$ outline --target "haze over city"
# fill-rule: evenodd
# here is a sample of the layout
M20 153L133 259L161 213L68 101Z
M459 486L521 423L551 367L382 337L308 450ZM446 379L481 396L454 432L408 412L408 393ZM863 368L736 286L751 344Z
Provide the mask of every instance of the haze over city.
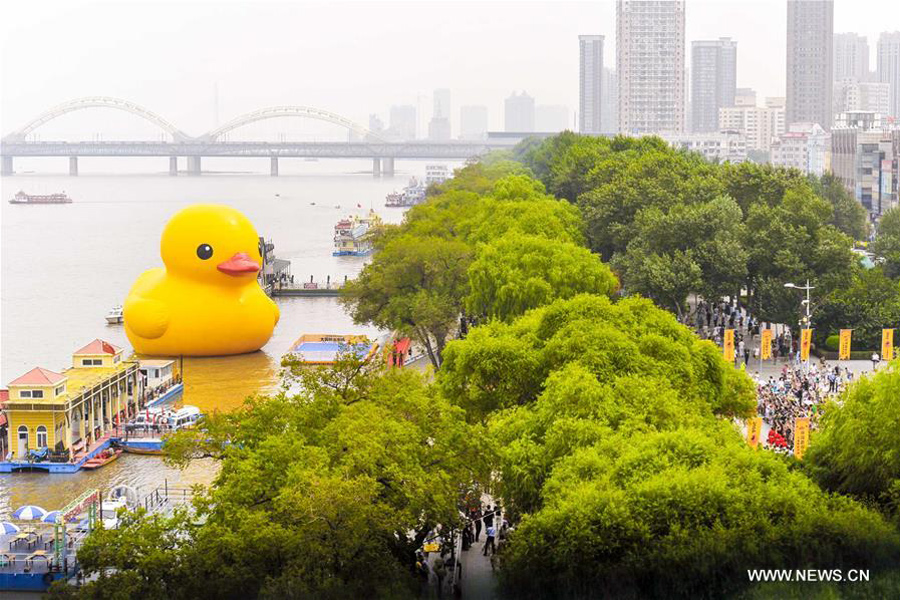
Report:
M417 105L420 136L426 131L435 89L448 88L452 92L451 121L456 134L460 105L486 105L491 129L503 129L503 100L514 91L527 91L538 105L564 105L573 124L578 104L578 34L604 34L604 66L615 68L615 1L573 2L212 2L70 1L13 2L4 7L5 17L0 24L3 69L0 75L0 130L4 135L53 105L81 96L103 95L124 98L146 106L192 134L200 134L216 125L216 88L219 123L243 113L270 105L297 104L330 110L365 125L373 112L386 121L390 105ZM785 95L785 1L715 1L689 0L686 5L686 50L689 63L691 40L730 37L737 41L737 86L755 88L759 98ZM879 32L900 27L900 5L890 0L835 1L834 32L852 31L868 37L872 54ZM136 118L84 113L48 126L46 133L71 128L82 135L97 129L112 134L110 123L122 130L144 126Z

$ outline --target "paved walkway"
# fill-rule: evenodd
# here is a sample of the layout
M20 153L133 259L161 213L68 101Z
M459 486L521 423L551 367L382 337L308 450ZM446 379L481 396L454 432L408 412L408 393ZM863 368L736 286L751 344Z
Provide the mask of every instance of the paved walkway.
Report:
M499 598L497 579L495 574L491 567L490 557L486 557L482 555L484 544L485 534L483 530L480 541L473 543L470 549L462 553L461 562L463 567L461 581L462 598L466 600L491 600Z

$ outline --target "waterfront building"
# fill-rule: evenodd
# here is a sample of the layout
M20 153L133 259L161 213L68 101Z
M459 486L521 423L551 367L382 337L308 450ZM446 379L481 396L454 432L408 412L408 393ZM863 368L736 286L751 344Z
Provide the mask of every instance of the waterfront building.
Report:
M683 0L617 0L616 69L618 81L618 131L624 134L658 134L681 135L685 129L685 4Z
M388 136L392 139L402 141L415 140L417 135L417 117L416 108L411 105L391 106L389 121Z
M774 165L797 169L807 174L822 175L828 166L829 142L828 133L819 125L815 123L796 123L788 126L788 130L773 141L771 149L771 161Z
M833 80L836 82L847 79L852 79L858 81L866 81L870 75L869 64L869 47L867 38L856 33L836 33L833 37Z
M579 35L579 42L579 133L596 134L601 133L603 120L603 86L604 80L603 51L604 35Z
M765 152L769 152L773 140L785 132L784 97L774 97L766 98L766 105L762 107L743 104L749 100L749 96L741 98L742 105L719 109L719 130L728 131L739 131L745 138L748 149ZM752 97L755 103L755 93Z
M535 131L535 106L533 97L529 96L524 90L520 94L514 93L505 100L505 109L504 116L506 132L531 132Z
M13 459L26 459L29 451L53 453L49 459L64 462L85 455L97 441L108 435L119 421L136 412L142 389L138 363L123 359L123 349L102 340L97 339L73 353L71 367L61 372L36 367L10 382L4 411L8 422L8 449Z
M811 1L789 0L787 4L786 119L788 126L794 123L817 123L826 131L831 128L833 117L832 111L833 57L833 0L821 0Z
M734 105L736 92L736 42L727 37L717 40L692 41L691 74L691 96L690 101L691 131L698 133L719 131L719 110Z
M900 31L881 33L877 45L877 81L889 84L889 109L886 114L900 121Z
M487 107L479 105L467 105L460 108L460 139L471 140L484 139L488 130L488 111Z
M600 119L601 133L606 134L616 134L618 131L618 82L616 72L614 69L603 68L603 81L601 89L601 115Z
M709 133L685 134L678 136L662 136L673 147L702 154L705 158L711 161L737 163L744 162L747 158L747 144L743 135L734 131L723 131Z
M539 105L535 107L535 130L541 132L546 132L555 133L571 129L569 122L568 110L566 106L558 105Z
M831 164L833 173L867 210L873 218L898 205L898 182L900 175L898 164L900 157L900 129L895 128L878 114L869 112L839 114L831 138Z

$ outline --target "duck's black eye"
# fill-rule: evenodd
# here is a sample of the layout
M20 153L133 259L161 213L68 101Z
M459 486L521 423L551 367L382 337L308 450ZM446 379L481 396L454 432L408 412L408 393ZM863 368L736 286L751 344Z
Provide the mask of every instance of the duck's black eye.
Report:
M213 253L213 248L208 244L201 244L197 249L197 255L201 260L206 260L212 257Z

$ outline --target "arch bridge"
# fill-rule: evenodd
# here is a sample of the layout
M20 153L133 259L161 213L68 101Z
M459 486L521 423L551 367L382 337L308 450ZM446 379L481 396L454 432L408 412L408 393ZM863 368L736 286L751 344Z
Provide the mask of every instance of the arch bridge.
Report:
M373 175L393 175L395 159L468 159L499 148L510 148L522 138L506 138L495 140L455 141L391 140L333 112L300 105L275 106L248 112L200 136L190 136L157 113L130 101L104 96L91 96L62 103L44 112L0 140L0 153L3 175L12 174L14 157L69 157L69 174L78 175L78 158L83 156L124 157L169 157L169 175L178 175L178 157L186 157L188 174L201 174L201 160L205 157L264 157L270 159L270 174L278 175L278 159L292 157L317 158L365 158L373 160ZM74 142L29 140L29 135L50 121L71 112L96 108L118 110L132 114L152 124L170 136L170 141L92 141ZM296 142L228 141L231 132L256 122L284 117L312 119L337 125L348 131L348 142Z

